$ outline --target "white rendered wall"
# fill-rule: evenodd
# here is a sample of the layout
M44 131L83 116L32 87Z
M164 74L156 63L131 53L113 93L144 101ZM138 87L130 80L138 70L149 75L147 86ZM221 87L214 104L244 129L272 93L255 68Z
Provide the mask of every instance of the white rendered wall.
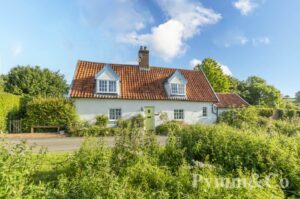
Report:
M167 113L169 121L174 119L174 109L184 109L184 122L190 124L194 124L201 123L210 124L216 121L217 117L212 111L212 103L198 102L176 101L166 101L134 100L107 99L74 99L76 107L81 119L89 121L90 123L95 122L95 117L98 115L102 115L104 114L108 116L109 108L122 108L122 118L128 118L138 114L144 114L142 108L146 106L153 106L155 113L155 126L159 125L163 122L159 118L160 113L164 112ZM202 108L207 106L207 117L202 117Z

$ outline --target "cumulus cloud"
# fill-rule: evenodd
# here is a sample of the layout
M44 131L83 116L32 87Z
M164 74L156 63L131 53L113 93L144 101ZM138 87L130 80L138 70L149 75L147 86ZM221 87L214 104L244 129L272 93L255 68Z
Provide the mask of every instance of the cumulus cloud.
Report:
M23 52L23 48L22 45L16 45L12 47L11 50L13 57L17 57L18 56Z
M157 0L158 4L166 16L167 20L163 23L159 25L152 28L150 33L142 34L138 34L136 30L126 35L120 39L120 41L133 44L138 44L147 45L151 48L160 56L166 61L170 60L181 54L185 52L186 46L186 41L191 38L198 34L203 26L216 23L222 18L220 14L216 13L214 10L203 7L202 4L193 0Z
M220 63L218 63L222 70L224 74L229 75L227 76L232 76L232 73L228 66L224 65ZM190 66L193 68L197 65L201 64L202 62L201 60L194 58L196 59L192 59L190 62Z
M239 0L235 2L234 1L233 6L240 11L242 15L246 16L252 12L257 6L258 5L251 0Z

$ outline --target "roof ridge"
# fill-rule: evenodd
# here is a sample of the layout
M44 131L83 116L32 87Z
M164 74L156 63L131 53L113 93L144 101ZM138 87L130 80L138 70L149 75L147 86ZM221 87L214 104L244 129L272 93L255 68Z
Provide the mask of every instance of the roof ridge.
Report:
M131 66L138 67L138 64L132 64L120 63L116 63L102 62L90 61L84 60L80 60L79 58L78 63L81 62L83 62L95 64L102 64L106 65L104 64L113 65L126 66ZM173 67L167 67L161 66L157 66L151 65L153 66L149 66L152 68L165 69L180 70L182 71L197 72L201 72L200 70L196 70L183 68L177 67L179 68Z

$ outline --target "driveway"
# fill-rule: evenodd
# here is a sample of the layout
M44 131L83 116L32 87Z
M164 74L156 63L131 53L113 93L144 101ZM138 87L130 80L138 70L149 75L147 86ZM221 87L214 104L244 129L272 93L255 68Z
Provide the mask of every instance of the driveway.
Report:
M64 137L62 138L38 138L18 139L4 139L8 142L14 144L20 143L22 140L26 140L29 145L36 146L33 151L39 151L42 147L46 148L48 152L72 152L77 151L80 147L85 138L79 137ZM106 144L110 147L114 147L115 143L115 138L113 137L104 137L104 140ZM160 146L164 146L166 142L167 138L166 136L157 136L157 141Z

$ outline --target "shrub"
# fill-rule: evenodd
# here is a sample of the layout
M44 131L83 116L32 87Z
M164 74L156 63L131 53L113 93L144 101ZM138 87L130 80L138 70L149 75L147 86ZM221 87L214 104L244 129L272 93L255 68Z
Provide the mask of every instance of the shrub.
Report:
M255 126L258 120L258 116L257 111L255 107L250 107L248 108L234 109L227 111L223 112L218 119L218 122L221 123L225 123L229 125L234 127L241 128L247 126Z
M174 121L170 121L165 123L158 126L157 126L155 130L156 134L161 135L168 135L168 134L176 132L181 129L184 124L183 123L183 122L172 120Z
M261 108L259 109L258 110L258 114L259 116L269 118L273 116L274 114L274 109L270 108Z
M33 176L36 171L40 170L41 161L44 156L44 153L39 153L37 158L33 158L32 148L30 147L24 142L15 145L2 142L0 144L0 198L42 198L46 194L45 188L45 184L35 184Z
M132 117L128 119L119 119L117 122L116 126L122 129L131 128L143 128L144 126L144 117L140 114L137 115Z
M8 122L7 122L10 118L10 116L12 116L16 113L18 112L20 101L20 97L9 93L1 92L0 93L0 132L6 132L8 129Z
M26 114L23 123L24 131L29 131L30 127L34 125L53 126L58 126L65 127L68 131L75 125L78 120L78 116L75 108L72 101L64 98L34 98L32 101L28 102L26 109Z
M94 123L98 126L102 127L106 127L108 123L108 117L105 115L98 115L100 116L96 116L96 123Z
M253 171L259 174L272 173L282 174L282 176L288 178L290 183L287 192L291 191L294 193L298 193L300 189L300 181L299 154L297 150L297 144L295 139L284 136L272 136L262 133L253 133L250 131L244 131L227 127L223 125L217 126L197 126L185 127L179 134L181 146L185 148L189 159L192 159L204 162L208 159L210 163L220 165L225 171L229 172L236 171L240 168Z

